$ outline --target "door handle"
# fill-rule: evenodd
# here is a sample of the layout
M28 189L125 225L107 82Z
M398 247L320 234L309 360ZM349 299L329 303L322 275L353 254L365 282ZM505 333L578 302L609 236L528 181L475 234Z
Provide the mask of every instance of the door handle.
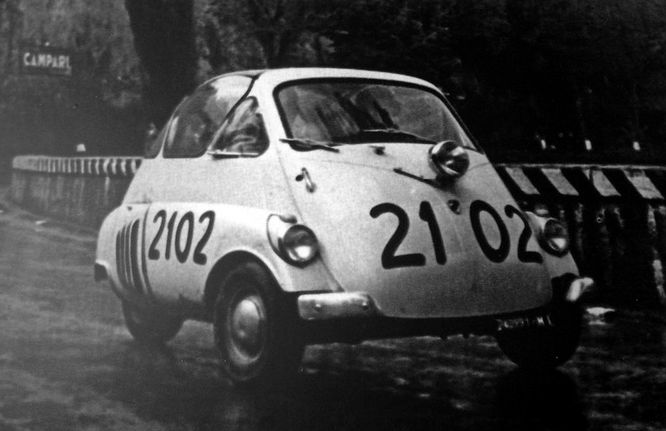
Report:
M305 181L305 186L307 191L311 193L313 193L316 189L316 185L312 180L308 171L305 167L303 167L300 174L296 176L296 181Z

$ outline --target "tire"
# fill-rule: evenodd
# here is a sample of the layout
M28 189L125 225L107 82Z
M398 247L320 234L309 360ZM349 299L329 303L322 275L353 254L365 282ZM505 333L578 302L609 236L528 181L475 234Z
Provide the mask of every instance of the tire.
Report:
M229 272L222 281L215 304L214 313L214 326L215 342L221 356L221 369L232 382L245 385L260 384L271 384L285 382L296 374L304 351L304 345L298 331L296 312L288 307L273 279L262 266L253 262L245 262Z
M551 311L551 320L554 326L525 328L502 332L499 332L496 336L499 346L506 356L521 368L536 370L551 369L563 364L571 358L579 345L582 325L582 310L577 306L569 303L559 305Z
M172 315L159 314L159 309L156 309L152 312L134 306L123 300L122 308L126 326L131 335L138 341L148 344L163 344L172 339L179 331L183 323L183 319Z

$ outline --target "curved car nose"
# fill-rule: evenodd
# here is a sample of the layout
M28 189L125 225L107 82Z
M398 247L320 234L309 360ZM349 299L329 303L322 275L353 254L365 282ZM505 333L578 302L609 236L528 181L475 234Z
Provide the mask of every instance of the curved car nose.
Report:
M518 208L485 156L471 152L471 169L455 182L443 186L422 180L428 175L437 175L427 163L427 145L392 145L383 156L374 155L366 146L344 146L339 153L311 153L301 158L290 158L286 169L297 177L305 166L316 189L310 190L297 181L290 183L303 220L316 234L320 241L322 259L346 292L368 294L380 312L389 317L434 318L495 314L539 307L549 302L552 296L551 278L565 272L578 273L570 261L552 266L531 233L529 222ZM413 172L421 179L399 174L389 167L399 164L407 171ZM368 163L362 157L374 157Z

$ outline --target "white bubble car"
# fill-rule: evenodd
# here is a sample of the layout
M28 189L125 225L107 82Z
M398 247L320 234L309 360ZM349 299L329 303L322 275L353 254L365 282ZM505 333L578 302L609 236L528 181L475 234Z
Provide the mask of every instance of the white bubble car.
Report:
M371 338L425 335L492 334L508 357L523 367L554 367L567 361L577 348L581 327L580 295L593 283L580 275L568 249L567 229L556 220L521 211L480 147L473 141L440 90L424 80L396 74L343 69L303 68L230 73L207 81L181 103L156 139L146 148L146 157L119 207L108 216L100 229L95 266L96 280L107 280L121 301L128 331L139 341L162 344L176 335L186 318L212 322L223 371L236 383L270 382L297 370L305 344L335 341L356 342Z

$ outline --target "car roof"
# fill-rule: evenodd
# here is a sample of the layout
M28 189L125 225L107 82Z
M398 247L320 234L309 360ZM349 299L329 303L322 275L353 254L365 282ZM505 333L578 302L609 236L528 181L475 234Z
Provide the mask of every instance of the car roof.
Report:
M294 68L260 69L230 72L221 76L231 76L236 75L247 76L259 80L265 85L274 87L285 82L311 79L322 78L340 78L373 79L391 81L398 81L427 87L438 90L434 85L424 80L411 76L394 73L367 70L338 68L305 67L298 67Z

